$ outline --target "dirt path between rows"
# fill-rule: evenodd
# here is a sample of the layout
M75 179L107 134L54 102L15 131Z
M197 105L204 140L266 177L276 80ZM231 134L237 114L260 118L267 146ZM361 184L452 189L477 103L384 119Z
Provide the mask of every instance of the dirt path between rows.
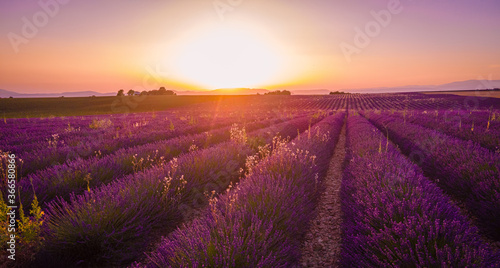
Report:
M302 258L300 262L302 267L338 267L338 261L340 257L341 241L341 232L342 216L340 197L340 192L342 177L343 166L345 158L346 142L346 126L344 124L332 158L330 162L328 171L325 180L325 189L320 199L316 212L316 218L312 220L310 229L306 235L302 251Z

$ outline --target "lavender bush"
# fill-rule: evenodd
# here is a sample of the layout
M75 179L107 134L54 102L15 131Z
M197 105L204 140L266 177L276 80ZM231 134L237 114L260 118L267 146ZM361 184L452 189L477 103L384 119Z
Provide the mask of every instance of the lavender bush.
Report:
M474 112L458 111L437 110L429 112L406 111L394 113L407 122L414 123L426 127L440 131L448 135L460 138L466 140L470 140L478 143L482 146L493 151L500 150L500 119L500 115L495 111L488 111Z
M171 159L194 148L205 148L229 139L229 131L230 127L226 127L199 134L185 135L174 138L134 147L121 149L112 154L102 157L95 157L87 159L80 159L43 170L28 176L28 178L20 182L20 187L23 203L30 204L33 197L33 191L37 194L38 198L42 204L51 200L58 196L67 200L71 193L79 194L88 188L92 188L122 177L131 173L142 171L154 165L158 165ZM259 122L246 124L246 128L251 131L257 129L268 126L279 121L271 119ZM225 120L223 120L224 125L230 124Z
M222 196L218 200L212 199L210 208L203 217L176 231L169 237L164 239L150 255L147 265L135 264L135 266L160 267L289 267L297 262L300 256L301 241L313 213L321 188L321 181L327 169L327 163L332 153L346 114L340 113L326 119L290 144L283 145L269 157L255 167L251 173L233 190Z
M70 202L60 199L49 203L47 211L48 218L45 225L47 245L42 255L56 257L68 266L81 262L87 265L108 264L120 265L134 259L142 252L154 233L164 233L184 220L183 211L207 200L203 193L215 190L222 191L232 182L236 182L247 159L254 151L247 143L244 132L232 131L240 135L236 137L232 137L233 141L224 143L205 150L197 150L173 160L168 165L154 167L142 172L136 173L107 185L93 189L80 196L72 195ZM297 134L297 127L301 132L308 127L310 118L304 117L257 131L247 138L263 136L268 144L278 131L282 136L293 136Z
M431 178L449 194L465 203L468 211L478 218L479 224L488 234L496 240L500 239L500 155L490 151L471 141L464 141L460 139L451 137L434 130L408 123L387 114L370 115L370 120L376 124L380 129L387 129L390 139L400 146L403 152L409 155L410 159L420 165L427 176Z
M347 129L350 161L344 173L342 188L342 207L344 212L342 260L342 266L349 267L492 267L499 258L479 237L478 231L442 191L421 174L421 170L400 154L396 148L373 126L365 119L359 116L349 116Z

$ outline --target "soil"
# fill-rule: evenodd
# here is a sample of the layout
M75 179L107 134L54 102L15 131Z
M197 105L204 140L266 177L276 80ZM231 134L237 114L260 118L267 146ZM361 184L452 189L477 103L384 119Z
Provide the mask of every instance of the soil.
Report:
M341 208L340 191L342 179L342 175L345 158L346 142L346 129L344 125L335 149L334 154L330 162L329 167L325 181L325 189L320 199L316 212L316 218L312 220L310 228L305 237L305 241L303 245L302 256L300 263L302 267L338 267L338 261L340 257L342 231L341 229L343 216Z

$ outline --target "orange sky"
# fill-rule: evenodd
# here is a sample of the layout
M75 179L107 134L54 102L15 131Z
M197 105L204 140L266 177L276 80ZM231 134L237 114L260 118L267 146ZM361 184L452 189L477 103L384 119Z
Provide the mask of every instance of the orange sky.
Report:
M94 90L100 92L115 92L120 89L150 90L162 86L175 90L192 89L212 89L226 87L249 87L275 89L327 89L332 90L371 87L438 84L484 77L500 80L500 15L500 2L491 0L477 1L460 0L416 1L376 0L370 1L306 0L241 0L239 5L231 6L229 1L108 0L104 1L50 0L29 1L1 1L0 33L3 37L0 43L0 89L30 93ZM357 28L368 37L369 44L356 45ZM345 47L357 51L346 56ZM373 13L380 14L381 22L374 17Z

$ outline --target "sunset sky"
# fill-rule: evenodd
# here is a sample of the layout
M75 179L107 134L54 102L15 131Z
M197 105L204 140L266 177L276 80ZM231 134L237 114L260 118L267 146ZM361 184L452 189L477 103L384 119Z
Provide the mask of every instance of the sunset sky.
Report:
M242 87L277 89L327 89L332 90L373 87L438 84L484 77L500 80L500 0L402 0L399 5L393 0L274 0L183 0L86 0L17 0L13 1L0 1L0 88L21 93L35 93L91 90L101 92L115 92L121 89L149 90L164 86L168 89L182 90ZM356 42L357 28L368 38L369 44ZM345 48L352 52L346 57Z

